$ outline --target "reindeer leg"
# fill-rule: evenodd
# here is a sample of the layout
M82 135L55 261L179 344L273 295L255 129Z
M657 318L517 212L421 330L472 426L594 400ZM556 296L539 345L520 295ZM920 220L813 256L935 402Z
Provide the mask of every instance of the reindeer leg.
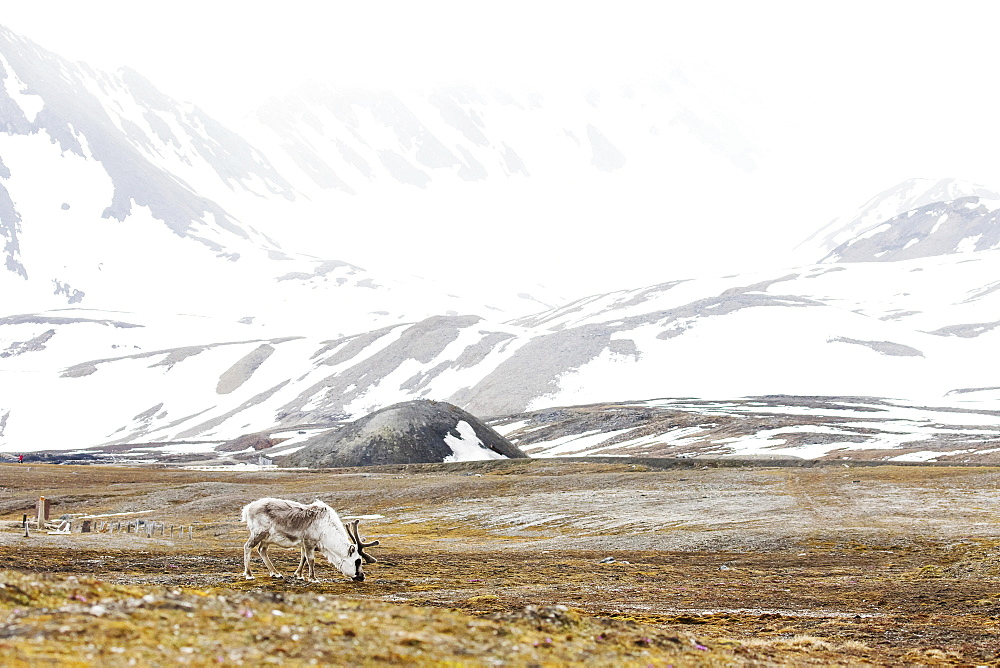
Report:
M264 554L266 550L265 550L260 546L258 546L255 551L260 558L265 567L265 568L269 568L268 569L270 575L270 569L267 565Z
M258 550L265 564L269 570L269 576L277 578L284 578L277 570L267 553L268 543L263 543L259 546Z
M307 544L304 540L301 546L301 555L300 568L302 572L300 577L309 582L316 582L314 572L315 544Z
M308 580L311 582L319 582L319 581L315 574L315 546L312 546L308 554Z
M307 579L304 570L307 565L306 547L303 542L300 546L300 561L293 575L298 579Z
M255 579L250 569L250 563L252 551L259 546L265 537L267 533L261 533L256 535L252 535L244 545L244 575L245 579L250 580Z

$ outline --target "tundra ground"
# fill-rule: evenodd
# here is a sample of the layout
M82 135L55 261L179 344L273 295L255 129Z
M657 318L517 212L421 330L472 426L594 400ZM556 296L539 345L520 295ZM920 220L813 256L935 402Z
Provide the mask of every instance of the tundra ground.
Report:
M658 471L631 463L533 461L329 471L204 472L172 469L17 465L0 467L0 647L7 665L252 664L274 662L290 664L637 665L1000 665L1000 523L996 518L1000 469L984 467L885 466L847 467L692 466ZM243 528L237 519L242 504L263 496L324 500L345 515L380 515L362 522L362 535L382 540L364 583L351 582L318 558L319 584L269 578L255 560L256 580L242 579ZM53 513L105 514L195 527L193 538L112 533L56 535L34 532L26 539L18 524L40 494L53 500ZM275 550L278 566L290 574L298 560L292 550Z

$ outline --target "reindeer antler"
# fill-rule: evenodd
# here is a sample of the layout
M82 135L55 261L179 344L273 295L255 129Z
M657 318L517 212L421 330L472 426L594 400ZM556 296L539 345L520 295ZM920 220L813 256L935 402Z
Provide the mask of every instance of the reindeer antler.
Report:
M347 523L346 526L350 537L357 547L358 554L364 559L365 563L376 563L378 559L364 552L365 548L379 545L381 541L377 540L369 542L363 542L358 532L358 526L361 520L357 519Z

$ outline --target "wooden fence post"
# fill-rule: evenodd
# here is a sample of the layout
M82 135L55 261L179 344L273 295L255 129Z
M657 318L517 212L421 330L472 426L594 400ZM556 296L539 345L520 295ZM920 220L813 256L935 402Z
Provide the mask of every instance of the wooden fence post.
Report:
M43 496L40 496L37 503L37 513L38 529L42 531L45 527L45 522L49 519L50 511L50 501Z
M24 532L24 537L27 538L29 537L28 528L27 514L23 514L23 520L22 520Z

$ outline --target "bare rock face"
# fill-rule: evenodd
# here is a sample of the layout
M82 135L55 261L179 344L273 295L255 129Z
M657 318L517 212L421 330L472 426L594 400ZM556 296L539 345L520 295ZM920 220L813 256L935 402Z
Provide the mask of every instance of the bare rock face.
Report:
M393 405L377 411L338 430L324 433L309 439L303 448L283 459L282 465L316 468L481 460L505 458L523 458L527 455L473 415L449 403L426 400L418 400Z

